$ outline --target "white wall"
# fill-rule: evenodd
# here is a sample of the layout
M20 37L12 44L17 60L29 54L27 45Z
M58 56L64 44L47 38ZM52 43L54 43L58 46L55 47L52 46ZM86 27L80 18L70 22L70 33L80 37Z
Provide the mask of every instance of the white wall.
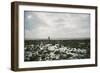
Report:
M10 70L10 59L11 59L10 54L11 54L11 46L10 45L11 45L11 41L10 41L11 39L10 39L10 35L11 35L11 22L10 21L12 20L10 18L11 18L11 12L10 12L10 8L11 8L10 4L12 1L15 1L15 0L0 0L0 73L14 73L13 71ZM99 73L100 72L100 66L97 67L88 67L88 68L86 67L86 68L74 68L72 69L70 68L70 69L40 70L40 71L34 71L34 73L41 73L42 71L43 73L56 73L56 72L59 72L59 73L66 73L67 72L67 73L85 73L86 72L86 73ZM47 2L47 3L64 3L65 4L93 5L93 6L98 6L99 8L98 8L99 9L99 12L98 13L100 12L100 5L99 5L100 0L30 0L30 1L34 1L34 2ZM27 71L25 73L33 73L33 71ZM100 49L99 48L100 48L100 46L98 46L98 51L100 52ZM98 22L98 28L100 28L99 26L100 26L99 24L100 22ZM21 1L29 1L29 0L21 0ZM100 14L98 14L98 20L99 20L99 16L100 16ZM100 37L100 33L98 33L99 35L98 37ZM100 44L100 38L98 40ZM98 30L98 32L100 31L100 29ZM99 61L100 61L100 58L99 58ZM99 65L100 65L100 62L99 62ZM100 53L98 55L100 55ZM22 73L24 73L23 71ZM19 1L20 1L20 0Z

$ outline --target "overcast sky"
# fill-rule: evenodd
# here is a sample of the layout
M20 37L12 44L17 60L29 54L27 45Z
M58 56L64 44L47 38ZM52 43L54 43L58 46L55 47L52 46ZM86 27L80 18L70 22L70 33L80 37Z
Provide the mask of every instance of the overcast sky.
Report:
M47 39L48 37L49 35L51 39L77 39L90 38L90 15L88 14L72 13L62 13L46 12L39 12L29 11L25 11L24 14L24 23L25 27L24 31L25 35L25 39Z

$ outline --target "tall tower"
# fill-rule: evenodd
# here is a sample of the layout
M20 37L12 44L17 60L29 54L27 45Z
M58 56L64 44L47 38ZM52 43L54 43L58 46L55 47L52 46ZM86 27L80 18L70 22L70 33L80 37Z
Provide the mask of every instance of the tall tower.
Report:
M50 40L50 36L49 35L48 40Z

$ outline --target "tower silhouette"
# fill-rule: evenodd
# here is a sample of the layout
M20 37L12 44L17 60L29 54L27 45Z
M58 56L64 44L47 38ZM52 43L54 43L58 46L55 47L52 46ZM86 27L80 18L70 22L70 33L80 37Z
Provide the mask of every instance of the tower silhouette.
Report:
M48 40L50 40L50 36L49 35Z

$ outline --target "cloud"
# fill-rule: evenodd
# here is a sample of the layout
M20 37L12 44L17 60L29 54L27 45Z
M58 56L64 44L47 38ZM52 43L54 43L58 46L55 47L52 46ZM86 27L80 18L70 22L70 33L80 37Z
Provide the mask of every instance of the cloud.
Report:
M67 39L82 38L90 38L90 14L72 13L62 13L46 12L37 12L29 11L25 11L24 15L25 31L25 39L44 39L48 38L49 35L52 39Z

